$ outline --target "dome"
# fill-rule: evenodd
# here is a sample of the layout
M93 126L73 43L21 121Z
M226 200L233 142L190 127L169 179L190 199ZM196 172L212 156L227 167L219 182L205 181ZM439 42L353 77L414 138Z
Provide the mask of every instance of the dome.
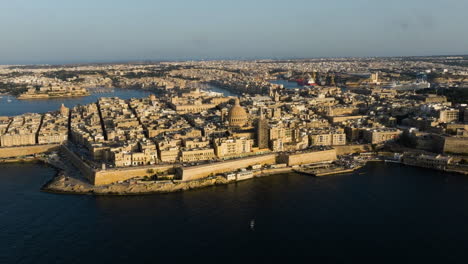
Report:
M246 125L248 118L248 116L246 112L240 105L239 99L237 98L236 97L234 106L229 110L228 115L228 121L230 126L236 126L241 127Z

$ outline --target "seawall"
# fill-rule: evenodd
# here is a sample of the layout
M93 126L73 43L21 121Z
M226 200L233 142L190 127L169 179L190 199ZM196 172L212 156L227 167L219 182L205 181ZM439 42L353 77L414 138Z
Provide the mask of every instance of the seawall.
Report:
M226 161L197 166L187 167L181 167L176 169L176 176L183 181L187 181L194 180L209 176L211 174L213 175L226 172L233 171L239 169L246 168L252 165L270 165L276 163L276 154L269 154L267 155L257 156Z
M318 162L329 161L333 161L337 159L336 151L334 148L329 150L317 151L298 153L286 153L278 155L278 163L285 163L289 166L308 164Z
M120 168L114 169L110 169L95 171L92 177L91 182L96 185L104 185L126 180L137 177L151 176L158 172L169 172L173 171L174 165L151 165L153 166L136 167Z

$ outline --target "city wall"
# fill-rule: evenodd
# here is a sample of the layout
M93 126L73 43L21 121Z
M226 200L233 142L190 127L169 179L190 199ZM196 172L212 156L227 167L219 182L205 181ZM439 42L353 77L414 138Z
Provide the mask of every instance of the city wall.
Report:
M122 168L114 169L100 170L95 172L91 181L95 185L104 185L126 180L137 177L151 176L158 172L169 172L174 169L174 165L155 165L151 166L137 167Z
M79 169L83 176L87 178L92 184L97 185L104 185L126 180L137 177L151 176L158 172L168 172L173 170L174 165L155 165L138 167L118 168L99 170L94 169L81 160L75 153L70 150L64 145L62 145L63 152L67 157L72 164Z
M94 183L94 170L88 165L82 161L80 157L79 157L65 145L62 145L61 149L64 154L65 155L66 155L68 159L75 167L79 169L83 176L87 178L91 183Z
M337 146L333 146L333 147L336 151L336 155L345 155L355 153L363 152L367 152L371 150L371 148L370 144L361 144L357 145L351 145Z
M238 169L246 168L252 165L262 164L263 165L270 165L276 163L276 154L270 154L266 155L245 158L227 161L220 162L197 166L187 167L181 167L176 170L176 176L180 179L184 181L194 180L209 176L211 174L215 175L216 174L227 172L234 171Z
M295 154L287 154L289 153L279 155L278 160L279 163L285 163L289 166L299 165L327 161L332 161L337 159L336 152L335 148L330 150L318 151L301 153Z
M13 157L26 156L36 154L43 153L51 151L58 150L60 145L58 144L47 144L45 145L24 146L12 147L4 147L0 148L0 158L9 158Z
M443 148L443 152L445 153L462 154L468 154L468 138L464 137L446 137L445 140Z

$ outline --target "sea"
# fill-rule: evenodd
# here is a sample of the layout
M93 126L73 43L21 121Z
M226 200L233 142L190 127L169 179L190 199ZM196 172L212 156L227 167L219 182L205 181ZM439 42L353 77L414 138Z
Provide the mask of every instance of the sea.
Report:
M234 263L245 263L273 261L299 262L314 263L468 263L468 177L410 166L374 162L353 173L323 177L313 177L291 173L258 178L241 182L176 193L135 196L104 196L52 194L40 191L41 187L58 172L45 164L25 163L0 164L0 264L20 263L31 264L68 263L176 263L184 261ZM45 112L57 109L63 100L43 101L14 101L0 104L0 115L13 115L25 112ZM116 90L110 95L124 98L148 96L149 92L138 90ZM94 98L66 99L65 103L69 108L78 103L92 102L103 93Z
M300 260L310 263L358 263L364 261L379 263L466 263L468 243L468 177L397 164L371 163L354 173L316 178L292 173L259 178L231 184L175 193L138 196L111 196L65 195L41 192L39 188L57 172L44 164L0 164L0 263L159 263L169 261L209 261L249 263L287 257L289 261Z

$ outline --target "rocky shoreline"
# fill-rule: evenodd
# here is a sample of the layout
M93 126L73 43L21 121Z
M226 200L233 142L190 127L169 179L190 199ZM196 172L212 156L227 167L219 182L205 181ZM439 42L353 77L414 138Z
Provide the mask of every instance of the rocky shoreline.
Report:
M68 172L58 168L57 174L41 188L41 191L46 192L60 194L96 195L134 195L157 194L177 192L203 188L218 185L223 185L238 182L235 180L228 180L221 176L216 176L190 181L152 181L134 180L100 186L96 186L86 182L86 180L74 176L70 176ZM253 177L265 177L278 174L291 172L292 168L279 168L260 171Z
M164 193L169 193L197 189L211 186L227 184L231 182L220 176L201 180L186 182L179 182L165 181L161 182L153 181L132 181L101 186L94 186L83 181L66 175L65 171L59 171L55 177L44 185L41 189L41 191L61 194L76 194L99 195L138 195Z

